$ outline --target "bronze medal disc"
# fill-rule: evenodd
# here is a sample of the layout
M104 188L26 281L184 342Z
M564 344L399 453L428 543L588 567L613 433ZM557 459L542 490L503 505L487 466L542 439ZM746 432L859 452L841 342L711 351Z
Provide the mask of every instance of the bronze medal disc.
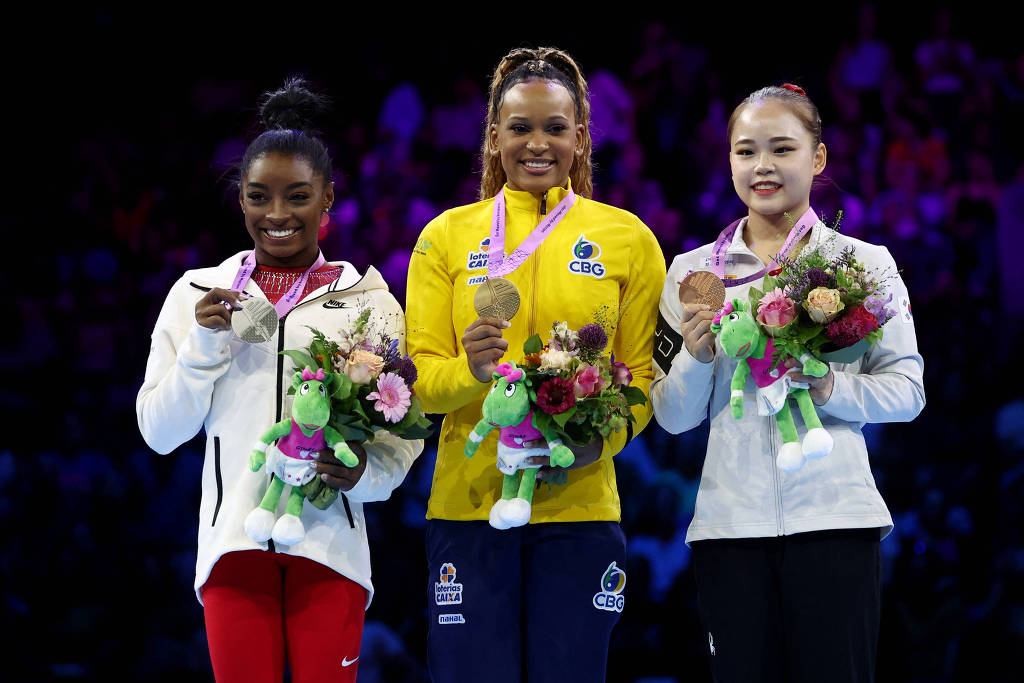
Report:
M505 278L489 278L477 288L474 297L474 308L480 317L497 317L507 321L511 320L519 310L520 304L520 293L514 284Z
M278 327L278 317L274 306L265 299L253 298L244 301L242 309L233 311L231 317L231 324L234 331L241 340L250 343L262 343L272 338Z
M703 304L714 310L721 309L725 302L726 292L722 280L713 273L708 271L696 271L687 275L679 285L679 299L682 304L692 303Z

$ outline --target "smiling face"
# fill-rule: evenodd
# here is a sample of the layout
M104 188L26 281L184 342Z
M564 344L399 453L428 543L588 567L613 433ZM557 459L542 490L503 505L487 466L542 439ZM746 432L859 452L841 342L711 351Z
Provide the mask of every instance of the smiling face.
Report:
M239 200L244 214L246 227L254 242L257 263L273 267L307 267L315 261L318 253L318 233L323 210L329 208L334 199L333 184L325 182L304 158L269 152L252 163L247 174L242 179Z
M766 218L776 218L787 212L796 219L808 209L812 180L825 168L826 150L823 143L815 144L812 135L787 105L776 99L766 99L746 104L736 119L730 139L730 160L735 190L752 214L758 214Z
M510 189L535 193L542 193L553 187L566 185L575 158L582 154L584 139L584 126L576 122L575 105L569 91L558 82L542 79L533 79L515 85L506 92L499 110L499 119L490 129L491 149L500 155L501 163Z

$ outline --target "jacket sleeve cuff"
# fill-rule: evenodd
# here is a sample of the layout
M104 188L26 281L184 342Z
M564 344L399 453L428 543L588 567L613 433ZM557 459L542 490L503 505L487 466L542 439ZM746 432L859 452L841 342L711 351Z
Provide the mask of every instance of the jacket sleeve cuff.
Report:
M863 407L859 403L855 392L853 388L851 379L848 373L841 371L833 371L833 387L830 397L824 404L815 407L820 411L833 417L852 422L864 422Z
M202 326L197 321L193 320L192 326L179 352L179 360L183 360L186 365L197 367L207 367L216 365L230 358L230 341L234 332L230 329L213 329Z

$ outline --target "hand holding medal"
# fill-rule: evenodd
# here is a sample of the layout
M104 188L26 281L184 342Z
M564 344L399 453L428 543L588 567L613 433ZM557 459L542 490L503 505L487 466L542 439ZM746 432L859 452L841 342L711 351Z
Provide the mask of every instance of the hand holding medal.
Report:
M710 330L710 326L716 312L725 304L725 288L721 278L709 271L696 271L689 274L679 283L679 299L682 305L682 318L681 331L686 349L693 358L703 363L708 363L713 360L715 352L715 336Z
M243 303L249 299L249 295L243 292L227 290L220 288L214 288L207 292L195 305L195 318L200 326L211 329L229 329L232 325L233 311L243 310Z

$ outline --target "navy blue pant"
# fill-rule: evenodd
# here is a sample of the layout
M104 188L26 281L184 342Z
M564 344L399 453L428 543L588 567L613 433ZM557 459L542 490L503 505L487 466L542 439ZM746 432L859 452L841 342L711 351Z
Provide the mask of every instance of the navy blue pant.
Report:
M616 522L582 522L534 524L502 531L493 530L485 521L428 520L427 537L429 609L428 656L431 678L436 683L545 683L604 682L610 633L619 619L625 600L625 536Z
M705 630L715 683L868 683L874 679L881 600L880 530L870 528L813 532L768 538L704 540L691 544L700 614Z

